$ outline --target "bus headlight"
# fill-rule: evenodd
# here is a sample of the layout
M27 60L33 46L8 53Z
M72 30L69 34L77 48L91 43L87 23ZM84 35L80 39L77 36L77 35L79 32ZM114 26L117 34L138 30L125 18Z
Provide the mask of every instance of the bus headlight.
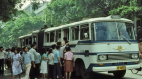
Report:
M137 59L138 58L138 54L131 54L131 58L133 59Z
M99 55L98 58L100 60L107 60L108 58L108 56L106 55Z

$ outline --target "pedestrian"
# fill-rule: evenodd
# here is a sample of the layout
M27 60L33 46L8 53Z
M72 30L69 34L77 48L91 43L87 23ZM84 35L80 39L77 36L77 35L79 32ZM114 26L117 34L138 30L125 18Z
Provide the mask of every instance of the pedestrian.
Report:
M62 42L62 46L64 46L67 40L67 37L64 37Z
M15 79L15 76L18 75L19 77L19 79L21 79L20 74L22 73L21 62L22 64L21 60L22 58L20 54L19 53L20 49L16 48L14 51L14 54L11 59L12 59L11 62L12 66L13 78L14 79Z
M7 55L6 53L7 59L7 63L8 69L11 69L11 63L10 65L11 61L11 53L10 49L7 49Z
M10 60L12 60L15 50L15 47L12 47L11 50L10 56ZM13 75L12 72L13 74L12 69L12 65L11 63L10 68L11 75Z
M31 50L30 48L29 53L31 53L31 54L34 59L34 62L37 58L36 53L37 53L35 49L35 45L33 43L31 46ZM30 79L35 79L35 67L32 65L34 64L32 64L30 72Z
M8 50L7 48L4 55L5 55L4 62L4 66L6 70L8 66L7 60L7 56Z
M68 41L66 41L64 46L61 46L60 51L60 55L62 66L63 66L61 70L62 74L62 77L64 75L65 77L64 70L64 53L65 47L69 45Z
M54 44L52 45L53 53L56 51L56 44Z
M28 52L28 47L26 46L23 48L24 52L22 55L23 64L25 65L24 69L25 67L25 73L26 71L24 79L29 79L29 75L31 67L31 63L35 69L35 66L36 68L34 61L34 59L31 53Z
M4 56L5 53L3 47L0 47L0 75L4 75L4 58L5 54Z
M36 70L35 73L36 77L39 78L40 74L40 68L41 56L39 52L38 53L38 49L36 49L37 54L36 52L37 59L35 61L36 68L34 69Z
M54 72L54 56L52 48L51 50L50 48L48 54L49 64L48 62L49 66L49 78L53 79L53 78L54 74L53 76Z
M66 47L66 52L64 57L65 61L65 66L64 67L65 69L64 70L66 75L66 79L69 79L71 78L71 74L73 71L73 53L71 51L70 47ZM69 78L68 77L69 75Z
M47 62L48 58L47 59L46 49L44 48L42 48L42 57L41 68L40 72L42 75L42 79L45 79L46 75L47 74L49 73L47 72L48 70Z
M62 65L60 59L60 51L59 53L60 49L60 46L58 46L57 45L56 50L54 53L54 79L57 79L57 74L59 78L60 79L62 79L61 72Z
M138 43L139 47L139 54L142 59L142 50L141 52L142 48L141 49L142 45L142 29L139 25L138 27L137 34L137 40L139 44Z

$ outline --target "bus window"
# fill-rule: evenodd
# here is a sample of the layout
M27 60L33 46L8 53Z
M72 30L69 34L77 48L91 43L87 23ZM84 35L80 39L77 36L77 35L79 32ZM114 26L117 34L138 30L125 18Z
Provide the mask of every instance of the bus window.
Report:
M61 42L61 30L57 30L59 31L56 31L56 42Z
M79 40L79 26L74 27L70 28L72 29L72 40Z
M24 44L22 44L24 47L25 43L25 39L22 39L22 43Z
M33 42L36 42L37 38L35 35L33 38Z
M47 42L49 42L49 33L46 34L47 38Z
M55 32L50 32L50 42L54 42L54 38Z
M28 37L26 40L26 45L28 45Z
M32 38L30 36L29 41L29 45L33 44L32 43Z
M89 24L84 24L86 25L81 25L80 30L80 40L85 40L89 39Z
M64 37L67 37L67 40L69 40L69 28L65 29L64 30Z

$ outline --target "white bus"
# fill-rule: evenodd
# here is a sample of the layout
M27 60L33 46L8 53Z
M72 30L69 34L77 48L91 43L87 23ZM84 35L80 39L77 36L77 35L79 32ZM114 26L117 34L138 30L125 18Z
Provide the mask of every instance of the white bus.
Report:
M90 19L81 21L68 24L56 27L48 28L43 31L40 35L44 35L43 38L42 38L37 39L43 39L43 43L42 41L43 47L51 47L52 44L56 44L57 40L61 39L62 42L63 37L67 37L68 40L72 51L74 55L74 69L76 73L77 76L81 75L83 79L90 79L90 72L106 72L113 73L115 77L120 78L124 76L126 72L126 70L138 68L140 67L138 52L138 44L136 40L134 28L134 24L132 20L122 18L118 16L110 16L106 17L94 18Z

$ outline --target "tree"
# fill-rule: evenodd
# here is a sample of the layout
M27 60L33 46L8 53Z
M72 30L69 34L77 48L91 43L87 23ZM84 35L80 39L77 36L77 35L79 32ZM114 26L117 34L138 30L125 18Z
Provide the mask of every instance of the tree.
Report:
M25 1L30 1L28 0L1 0L0 3L0 20L3 20L1 21L6 22L12 19L13 19L14 16L18 16L17 15L18 8L22 8L21 7ZM43 0L29 0L34 3L31 5L33 6L33 10L34 10L38 8L37 6L39 1L45 1Z
M31 33L33 31L41 29L42 26L43 28L44 22L41 17L37 16L36 14L32 12L32 13L28 15L29 14L24 13L19 15L17 19L9 21L5 23L5 27L3 27L3 31L2 34L0 34L2 38L0 38L1 42L0 41L0 45L2 45L6 47L8 47L17 46L18 38L19 37L23 35L25 35Z
M121 15L123 17L131 19L133 19L134 15L134 14L139 15L141 15L142 13L142 7L140 2L138 1L140 0L129 0L129 3L127 5L124 3L120 6L115 9L109 11L111 12L109 12L110 14Z

